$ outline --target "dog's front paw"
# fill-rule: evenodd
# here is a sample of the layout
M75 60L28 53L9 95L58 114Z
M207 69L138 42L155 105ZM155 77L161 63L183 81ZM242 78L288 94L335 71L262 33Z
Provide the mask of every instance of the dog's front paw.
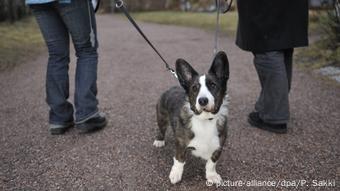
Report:
M155 140L153 144L154 146L159 148L165 146L165 141L163 140L164 141L160 140Z
M183 172L184 171L176 168L172 168L172 169L169 176L170 180L172 184L175 184L181 181Z
M184 166L185 163L183 162L178 161L175 157L174 159L174 163L171 169L171 171L169 177L170 180L172 184L175 184L179 182L180 180L181 182Z
M206 175L206 177L207 181L217 184L221 183L222 179L220 175L219 174L215 172L216 173L210 173Z

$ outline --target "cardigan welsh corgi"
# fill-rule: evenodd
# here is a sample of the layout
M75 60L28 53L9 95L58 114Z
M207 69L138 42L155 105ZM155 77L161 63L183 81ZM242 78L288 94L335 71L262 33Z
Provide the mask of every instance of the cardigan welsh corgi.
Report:
M222 178L216 171L216 163L220 156L227 136L227 121L228 109L227 82L229 78L229 62L227 56L224 52L219 52L216 56L207 74L200 75L193 69L189 63L182 59L176 60L176 71L181 87L173 87L168 90L162 95L157 104L157 122L160 130L153 145L157 147L163 147L165 144L165 135L167 127L171 126L174 132L176 149L173 166L172 166L169 177L172 184L181 181L187 152L191 152L195 156L199 157L207 161L206 166L206 180L217 184L221 182Z

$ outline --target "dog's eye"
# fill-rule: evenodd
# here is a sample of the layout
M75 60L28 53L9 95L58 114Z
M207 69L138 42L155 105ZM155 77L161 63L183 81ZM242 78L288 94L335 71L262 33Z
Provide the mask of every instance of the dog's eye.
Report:
M198 85L194 85L192 88L193 93L194 92L198 92L199 88Z
M216 84L213 82L209 82L209 84L208 84L211 88L215 89L216 88Z

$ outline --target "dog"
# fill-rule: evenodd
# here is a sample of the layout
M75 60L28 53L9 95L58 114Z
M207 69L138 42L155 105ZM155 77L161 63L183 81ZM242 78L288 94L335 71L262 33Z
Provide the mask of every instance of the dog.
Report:
M217 184L223 181L221 177L216 171L216 163L220 156L227 136L227 123L228 107L227 82L229 78L229 63L227 55L223 52L219 52L215 57L213 62L207 74L200 75L193 69L189 63L182 59L176 60L176 72L181 86L172 87L161 96L157 104L157 120L159 132L153 144L156 148L165 146L165 134L168 126L172 127L175 137L176 150L173 165L171 169L169 177L172 184L175 184L182 180L183 169L187 152L191 152L195 156L199 157L207 161L206 166L206 180Z

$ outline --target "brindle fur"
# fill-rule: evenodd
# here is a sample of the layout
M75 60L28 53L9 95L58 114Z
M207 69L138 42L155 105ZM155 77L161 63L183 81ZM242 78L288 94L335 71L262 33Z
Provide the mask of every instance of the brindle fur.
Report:
M160 141L164 141L166 130L169 125L171 126L175 135L176 152L175 157L177 161L184 162L187 151L195 148L187 147L195 135L191 130L191 124L190 122L192 117L199 114L195 106L197 94L193 90L199 83L198 81L199 75L186 61L179 59L176 63L176 70L179 77L179 80L182 87L173 87L171 88L163 94L157 104L157 120L160 131L156 139ZM218 113L225 97L227 88L227 81L229 77L229 64L225 53L220 52L216 57L211 68L206 76L207 86L209 90L215 98L215 107L212 113L214 114ZM218 160L221 154L223 146L226 140L227 134L227 114L223 114L218 119L216 123L220 144L220 148L218 149L212 154L211 159L214 163ZM216 83L217 88L210 88L209 81ZM227 107L224 104L222 107Z

